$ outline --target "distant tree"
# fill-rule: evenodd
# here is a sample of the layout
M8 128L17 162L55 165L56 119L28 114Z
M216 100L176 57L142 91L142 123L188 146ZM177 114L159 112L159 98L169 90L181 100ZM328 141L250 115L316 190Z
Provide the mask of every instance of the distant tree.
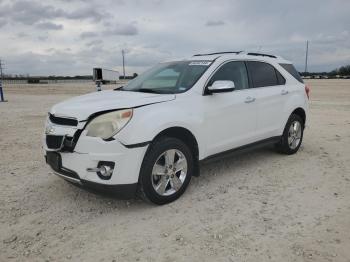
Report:
M329 73L330 76L336 76L338 73L336 68L335 70L333 70L330 72Z
M343 66L338 69L338 71L339 75L343 75L342 76L346 75L350 75L350 65L345 65L347 66Z

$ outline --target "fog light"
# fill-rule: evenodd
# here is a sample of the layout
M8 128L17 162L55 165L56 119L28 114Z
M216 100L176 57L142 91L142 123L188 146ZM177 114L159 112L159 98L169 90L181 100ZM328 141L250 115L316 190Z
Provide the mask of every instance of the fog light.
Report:
M111 167L107 166L102 166L99 168L99 172L97 172L101 174L100 175L104 177L108 177L113 173L113 169Z
M95 172L101 179L106 180L110 179L112 175L114 170L115 164L114 162L104 161L100 161L97 166L97 168L87 168L87 171L90 172Z

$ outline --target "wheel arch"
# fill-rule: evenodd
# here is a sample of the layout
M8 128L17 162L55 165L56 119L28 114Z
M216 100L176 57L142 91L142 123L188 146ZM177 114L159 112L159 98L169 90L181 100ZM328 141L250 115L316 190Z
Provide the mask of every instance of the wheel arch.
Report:
M304 109L300 107L296 108L291 114L295 114L301 117L303 121L304 126L305 126L306 120L306 113Z
M194 176L199 176L199 148L198 143L196 138L191 131L186 128L178 126L173 126L175 127L170 127L165 129L160 132L153 138L152 143L161 137L171 137L176 138L180 140L186 144L190 149L193 154L194 159L195 161L194 166L195 164Z

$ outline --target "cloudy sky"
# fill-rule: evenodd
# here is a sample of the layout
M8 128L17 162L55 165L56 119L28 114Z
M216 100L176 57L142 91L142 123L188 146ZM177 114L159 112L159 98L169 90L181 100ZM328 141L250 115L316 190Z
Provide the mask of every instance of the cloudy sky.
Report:
M350 63L350 0L296 0L292 1L274 0L267 1L257 0L105 0L48 0L44 1L8 0L0 0L0 58L6 62L6 73L40 75L66 75L91 74L93 66L121 70L121 50L126 49L127 73L140 72L160 61L184 57L201 52L247 50L277 54L293 61L299 70L303 70L305 55L305 41L310 40L309 71L329 70Z

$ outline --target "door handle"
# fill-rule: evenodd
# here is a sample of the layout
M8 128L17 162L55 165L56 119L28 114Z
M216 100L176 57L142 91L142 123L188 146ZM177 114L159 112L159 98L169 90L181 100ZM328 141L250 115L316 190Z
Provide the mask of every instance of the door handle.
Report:
M251 103L255 101L255 98L248 96L250 97L248 97L245 99L245 103Z
M281 95L287 95L289 92L286 90L282 90L281 93Z

